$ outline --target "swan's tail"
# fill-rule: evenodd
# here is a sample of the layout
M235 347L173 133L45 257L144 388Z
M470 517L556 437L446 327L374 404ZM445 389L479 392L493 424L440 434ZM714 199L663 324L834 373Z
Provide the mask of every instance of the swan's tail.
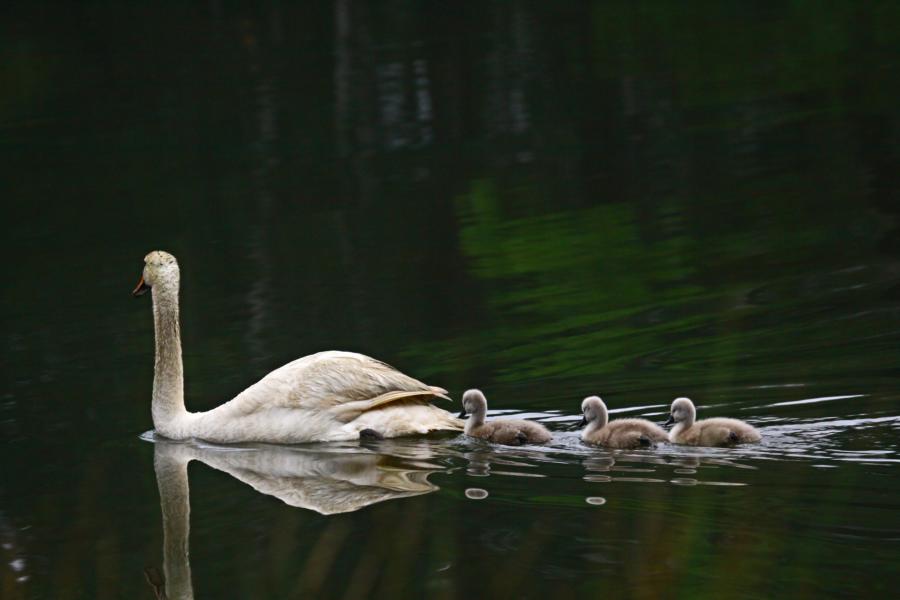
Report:
M464 431L465 421L456 417L451 413L437 407L432 406L433 411L436 415L435 422L429 424L429 431Z

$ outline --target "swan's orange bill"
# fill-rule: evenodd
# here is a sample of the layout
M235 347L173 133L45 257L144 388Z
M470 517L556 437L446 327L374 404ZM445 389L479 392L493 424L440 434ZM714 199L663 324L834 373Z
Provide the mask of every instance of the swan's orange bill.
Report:
M144 294L150 290L150 286L146 285L144 281L142 275L137 285L132 292L133 297L138 297Z

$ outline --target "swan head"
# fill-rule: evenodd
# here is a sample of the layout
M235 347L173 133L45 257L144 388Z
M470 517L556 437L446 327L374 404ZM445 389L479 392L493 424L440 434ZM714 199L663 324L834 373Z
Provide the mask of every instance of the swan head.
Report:
M596 396L589 396L583 400L581 407L583 415L583 419L579 425L583 427L596 421L601 427L605 425L608 417L607 407L600 397Z
M675 423L693 423L696 415L696 410L694 405L690 399L685 397L681 397L674 400L671 406L670 415L666 423L668 425Z
M136 297L141 296L154 287L178 289L179 279L179 269L177 261L174 256L164 251L157 250L147 254L144 259L145 265L143 269L141 278L132 293Z
M487 402L483 393L477 389L470 389L463 394L462 401L462 410L458 418L464 418L469 414L482 414L486 413L487 407Z

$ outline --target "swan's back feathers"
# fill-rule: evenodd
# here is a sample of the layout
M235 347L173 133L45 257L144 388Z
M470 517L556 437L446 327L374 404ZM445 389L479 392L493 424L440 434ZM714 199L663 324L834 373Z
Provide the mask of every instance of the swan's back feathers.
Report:
M385 363L357 353L334 351L326 351L300 358L273 371L232 400L243 414L249 414L261 409L292 408L334 412L344 420L351 420L363 412L398 400L420 398L421 404L437 398L450 400L445 389L428 385L400 372Z
M288 364L283 369L291 370L302 369L302 377L297 373L291 374L301 383L299 391L301 396L330 398L332 404L339 404L350 401L369 400L391 392L417 392L435 395L432 387L397 370L385 363L361 354L329 351L316 354L298 360ZM446 390L438 388L440 394L446 394ZM303 402L304 398L300 396L299 401Z

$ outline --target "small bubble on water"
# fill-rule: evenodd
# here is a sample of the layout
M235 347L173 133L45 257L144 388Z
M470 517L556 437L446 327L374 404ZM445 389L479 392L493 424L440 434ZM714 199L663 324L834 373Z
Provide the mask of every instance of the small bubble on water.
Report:
M606 499L602 497L597 496L585 497L586 503L597 506L603 505L606 503Z
M465 493L466 497L470 499L479 500L487 498L489 494L486 490L479 488L466 488Z

